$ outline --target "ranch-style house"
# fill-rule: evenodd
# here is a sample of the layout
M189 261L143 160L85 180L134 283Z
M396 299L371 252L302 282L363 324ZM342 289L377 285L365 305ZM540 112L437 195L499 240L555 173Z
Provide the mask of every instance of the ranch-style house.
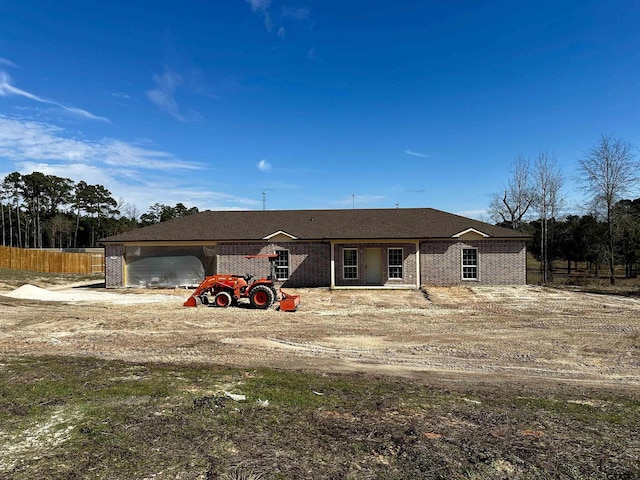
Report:
M269 275L268 261L261 258L246 259L246 255L277 254L275 265L276 282L290 287L371 288L418 288L424 285L478 284L483 285L520 285L526 283L526 242L529 237L519 232L430 208L397 209L380 209L245 211L205 211L104 238L107 288L196 286L205 276L218 273L241 274L250 273L257 277Z

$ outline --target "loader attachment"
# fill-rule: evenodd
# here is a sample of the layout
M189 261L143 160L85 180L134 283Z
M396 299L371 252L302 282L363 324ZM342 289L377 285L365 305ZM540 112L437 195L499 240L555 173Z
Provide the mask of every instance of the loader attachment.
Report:
M198 302L197 298L192 295L183 303L183 306L192 307L197 307L198 303Z
M297 310L300 303L300 295L291 295L286 293L282 290L280 290L280 295L281 297L279 309L281 311L289 311L293 312Z
M217 281L217 276L208 276L203 280L193 293L183 304L183 306L192 307L197 307L200 302L201 304L200 296L202 295L214 286Z

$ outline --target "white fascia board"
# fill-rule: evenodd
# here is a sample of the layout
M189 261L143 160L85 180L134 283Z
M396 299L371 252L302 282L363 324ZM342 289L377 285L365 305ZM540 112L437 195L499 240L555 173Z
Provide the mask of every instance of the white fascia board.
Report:
M469 228L465 230L456 234L452 235L453 238L458 238L466 234L470 233L474 233L481 236L486 238L491 236L487 234L473 228Z
M274 237L280 235L284 235L294 240L296 240L299 238L286 232L280 230L280 231L275 232L267 236L263 237L263 240L269 240Z

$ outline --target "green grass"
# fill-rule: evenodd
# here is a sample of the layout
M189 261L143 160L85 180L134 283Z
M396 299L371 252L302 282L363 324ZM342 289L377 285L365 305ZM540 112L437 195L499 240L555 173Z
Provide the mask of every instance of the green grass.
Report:
M564 385L531 391L520 386L468 386L457 383L413 381L355 375L338 375L269 370L250 370L198 365L133 364L87 358L17 357L0 359L0 478L15 479L243 478L282 479L384 478L389 479L430 478L488 479L511 478L637 478L640 472L637 460L640 447L637 431L640 404L636 396L582 390ZM223 391L246 395L246 401L233 401Z

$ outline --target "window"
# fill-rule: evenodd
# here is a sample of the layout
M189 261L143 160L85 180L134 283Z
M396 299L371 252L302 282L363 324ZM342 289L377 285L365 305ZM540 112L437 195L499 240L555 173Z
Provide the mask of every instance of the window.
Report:
M343 277L346 279L358 279L358 260L357 249L343 249Z
M462 280L478 280L478 258L477 249L473 248L463 249L462 254Z
M275 252L278 256L275 260L275 268L276 280L287 280L289 277L289 250L276 250Z
M403 278L403 248L388 248L388 275L389 279L399 279Z

